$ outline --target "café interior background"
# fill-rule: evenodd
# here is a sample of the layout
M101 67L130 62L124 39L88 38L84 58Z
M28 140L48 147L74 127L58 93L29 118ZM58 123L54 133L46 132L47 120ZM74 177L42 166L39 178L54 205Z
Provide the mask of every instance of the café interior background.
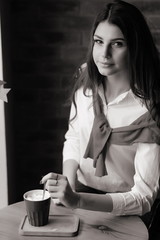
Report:
M12 0L1 0L2 43L3 57L3 70L4 80L8 83L4 86L12 89L8 96L9 103L5 104L7 160L8 190L8 204L22 200L23 192L36 188L41 188L39 182L42 176L52 171L61 173L62 165L62 150L65 133L67 129L69 111L69 107L65 105L68 91L72 88L71 79L77 67L85 61L86 54L89 41L89 35L92 22L95 15L100 7L108 0ZM159 48L160 18L160 1L148 0L143 1L137 0L128 0L128 2L135 4L141 9L147 18L150 26L154 35L157 39L157 45Z

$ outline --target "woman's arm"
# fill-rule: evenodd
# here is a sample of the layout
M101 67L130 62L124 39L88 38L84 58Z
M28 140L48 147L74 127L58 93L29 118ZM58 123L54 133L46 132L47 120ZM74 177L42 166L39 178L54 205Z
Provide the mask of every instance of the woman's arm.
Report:
M41 182L42 184L46 183L46 188L50 193L51 197L56 198L58 198L63 205L67 207L74 208L79 208L91 210L96 211L102 211L111 212L113 208L112 199L109 195L105 194L100 194L82 193L78 193L73 191L66 176L54 173L49 173L42 178Z
M113 205L112 198L107 194L98 194L82 193L78 193L79 195L79 200L77 208L78 207L84 209L96 211L100 211L111 212L113 209Z
M157 195L159 187L160 167L160 146L155 143L149 144L151 143L139 143L137 149L134 161L135 168L134 183L133 187L130 191L126 192L111 194L110 195L113 201L113 209L112 213L119 215L142 215L150 211L153 203Z
M137 151L135 158L135 166L134 185L131 190L132 191L117 193L111 193L102 195L100 194L78 193L74 192L71 187L66 176L58 175L58 185L56 181L57 174L53 173L47 175L42 179L42 183L47 182L46 186L52 197L58 198L65 206L73 208L80 208L92 210L111 212L117 215L142 215L151 210L151 207L156 197L159 187L160 165L160 147L156 144L147 144L139 143Z
M66 160L63 164L63 175L66 176L73 191L74 190L75 192L75 186L76 178L78 167L79 166L78 162L72 159L68 159L70 160Z
M72 187L73 190L75 190L75 184L77 173L78 168L80 159L80 153L79 155L80 149L79 129L79 119L77 115L76 114L76 109L73 103L71 105L69 121L68 129L65 135L65 140L63 148L63 175L67 177L71 187ZM75 98L77 95L76 93L76 95Z

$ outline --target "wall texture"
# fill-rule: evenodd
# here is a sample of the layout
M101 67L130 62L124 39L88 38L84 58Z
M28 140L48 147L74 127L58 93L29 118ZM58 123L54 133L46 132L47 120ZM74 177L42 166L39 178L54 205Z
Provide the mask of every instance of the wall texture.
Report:
M51 171L61 172L62 166L62 150L64 138L64 134L67 129L67 125L69 108L64 105L67 97L68 89L73 87L70 81L74 72L79 65L84 62L87 50L89 39L89 33L94 16L100 7L107 1L96 0L9 0L7 5L3 9L7 12L3 20L3 32L8 36L3 44L7 52L7 56L5 61L8 67L10 74L5 69L7 85L13 89L9 95L9 103L6 107L7 129L9 196L9 202L11 203L22 199L23 193L28 190L39 187L39 181L41 176ZM153 34L158 38L157 45L159 41L158 36L160 29L160 1L148 1L131 0L130 2L138 6L143 12L147 18L151 27Z

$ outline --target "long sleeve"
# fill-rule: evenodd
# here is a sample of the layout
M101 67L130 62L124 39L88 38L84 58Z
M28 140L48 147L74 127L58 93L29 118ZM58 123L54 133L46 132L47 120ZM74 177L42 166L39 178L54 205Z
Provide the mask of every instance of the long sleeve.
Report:
M78 117L76 116L69 124L68 130L65 135L65 140L63 150L63 162L64 162L69 159L73 159L79 162L80 155L79 148L79 132ZM75 115L75 107L73 103L71 106L70 115L70 119L72 119Z
M79 164L82 159L83 159L84 151L88 142L91 129L93 122L93 116L94 116L93 112L93 108L91 108L92 104L92 96L90 92L87 92L87 97L84 96L83 92L83 88L81 88L76 92L75 96L75 100L77 108L77 112L75 106L72 102L70 113L70 118L68 119L72 120L69 123L68 130L65 135L65 140L63 150L63 162L69 159L73 159L77 161Z
M123 193L114 193L109 195L112 197L113 203L113 213L119 215L142 215L150 211L153 203L156 197L159 187L160 165L160 146L156 144L151 144L139 143L135 157L134 164L135 166L134 185L131 190L131 191Z

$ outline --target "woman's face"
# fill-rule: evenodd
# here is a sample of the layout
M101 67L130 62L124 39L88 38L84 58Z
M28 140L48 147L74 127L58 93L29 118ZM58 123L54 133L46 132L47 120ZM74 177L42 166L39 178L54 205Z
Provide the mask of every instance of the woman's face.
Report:
M120 73L124 74L128 69L128 50L126 42L122 33L120 29L116 25L108 23L108 21L106 20L98 24L93 37L94 44L93 47L93 59L100 73L104 76L108 77L114 74Z

